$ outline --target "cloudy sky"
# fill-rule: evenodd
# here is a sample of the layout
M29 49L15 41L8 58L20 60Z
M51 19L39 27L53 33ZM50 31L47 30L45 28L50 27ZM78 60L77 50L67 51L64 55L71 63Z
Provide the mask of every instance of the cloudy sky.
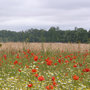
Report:
M0 0L0 30L5 29L16 31L25 30L30 28L47 29L52 26L58 26L62 29L72 29L76 26L78 27L82 27L89 30L90 28L90 0Z

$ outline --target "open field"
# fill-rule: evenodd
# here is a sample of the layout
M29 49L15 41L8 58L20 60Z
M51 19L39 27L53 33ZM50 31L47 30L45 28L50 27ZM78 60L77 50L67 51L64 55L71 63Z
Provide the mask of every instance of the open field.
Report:
M18 50L23 50L23 48L29 49L32 50L42 50L43 47L44 51L51 50L58 50L63 51L61 50L66 51L70 51L74 52L77 51L75 52L80 51L82 52L86 50L90 50L90 44L79 44L81 43L78 44L74 43L76 44L68 43L23 43L17 42L19 43L8 42L10 43L2 43L2 48L1 46L0 50L13 50L11 49Z
M15 43L9 42L11 43L2 43L2 45L0 48L0 90L90 90L90 45L88 44L75 44L67 43L69 44L57 43L19 43Z

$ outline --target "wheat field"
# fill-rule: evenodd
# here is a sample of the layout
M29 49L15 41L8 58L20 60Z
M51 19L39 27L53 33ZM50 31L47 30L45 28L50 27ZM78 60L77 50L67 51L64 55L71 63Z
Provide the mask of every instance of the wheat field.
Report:
M84 44L78 43L80 44L74 43L34 43L36 42L32 43L27 43L23 42L25 43L17 42L10 42L6 43L1 43L2 45L0 49L1 50L8 50L9 51L14 49L15 50L22 50L23 48L37 51L40 50L44 49L42 50L47 51L48 50L52 50L57 51L55 50L64 51L68 51L71 52L69 51L73 52L71 51L75 52L79 51L84 52L82 51L89 50L90 52L90 44Z

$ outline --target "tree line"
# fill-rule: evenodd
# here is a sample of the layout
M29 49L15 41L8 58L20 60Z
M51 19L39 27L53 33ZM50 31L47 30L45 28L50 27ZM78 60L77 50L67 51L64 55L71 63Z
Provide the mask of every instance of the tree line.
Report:
M90 29L88 32L87 30L83 28L77 28L76 26L74 30L62 30L58 28L60 27L50 27L48 31L43 29L34 29L32 28L25 31L21 31L17 32L8 30L0 30L0 42L57 42L68 43L66 42L76 43L80 42L81 43L90 43Z

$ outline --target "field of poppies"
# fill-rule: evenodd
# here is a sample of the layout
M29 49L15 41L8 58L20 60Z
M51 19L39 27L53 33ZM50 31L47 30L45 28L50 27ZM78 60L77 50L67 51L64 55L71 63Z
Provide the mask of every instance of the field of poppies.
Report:
M41 50L39 51L35 51L28 49L24 49L20 51L17 51L13 50L8 52L5 50L0 51L0 90L90 90L90 51L86 50L83 52L77 51L79 52L72 52L66 51L68 52L61 50L63 51L57 50L58 51L50 50L45 51Z

